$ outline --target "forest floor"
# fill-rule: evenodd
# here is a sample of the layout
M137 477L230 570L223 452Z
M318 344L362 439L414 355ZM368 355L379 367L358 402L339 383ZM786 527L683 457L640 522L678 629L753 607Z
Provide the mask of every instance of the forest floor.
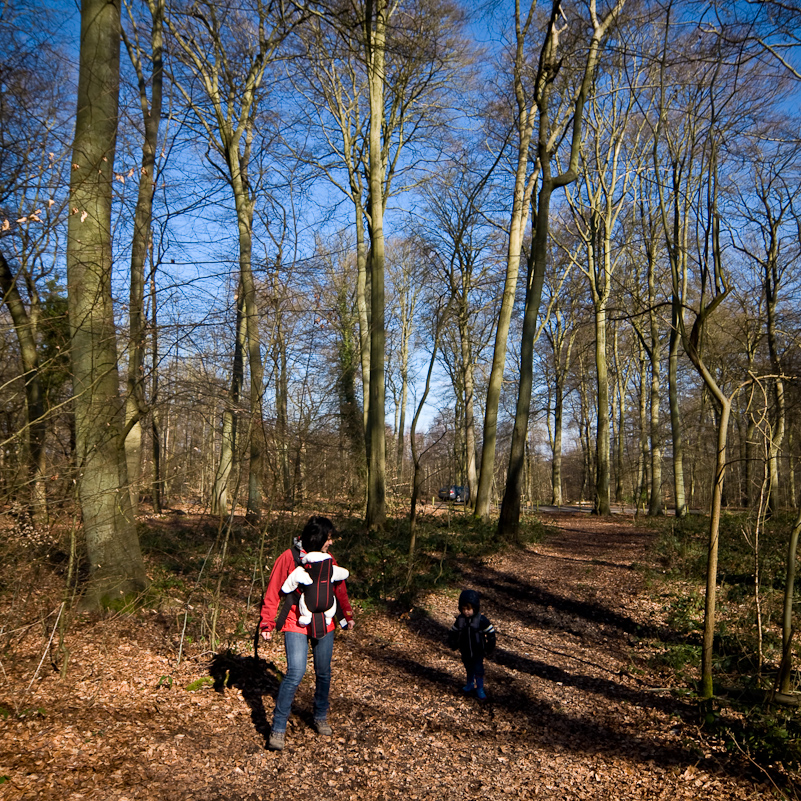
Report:
M42 625L39 629L39 650L0 668L0 798L117 801L140 799L254 800L314 798L324 800L451 799L775 799L771 783L698 727L697 710L685 694L649 666L648 657L665 628L664 611L653 585L647 587L648 546L654 535L626 518L553 513L545 521L557 529L544 543L478 561L460 561L461 586L480 589L483 611L498 628L498 650L487 666L488 701L462 695L462 662L443 643L456 613L457 586L430 594L412 611L362 613L353 632L336 635L330 719L335 736L320 738L311 729L312 678L307 674L298 694L283 753L265 750L273 704L284 659L280 636L262 646L258 665L248 653L247 633L241 637L241 653L204 654L198 644L188 645L176 667L176 642L155 615L76 620L68 633L69 669L62 679L46 659L40 670ZM203 677L214 677L217 689L209 681L193 692L186 686Z

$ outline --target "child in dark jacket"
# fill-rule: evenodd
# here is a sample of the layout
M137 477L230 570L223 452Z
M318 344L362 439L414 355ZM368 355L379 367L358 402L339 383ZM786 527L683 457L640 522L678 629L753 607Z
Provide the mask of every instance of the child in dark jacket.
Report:
M448 634L448 644L450 648L460 650L467 677L463 692L470 693L475 688L477 698L483 700L487 697L484 688L484 656L493 654L496 644L495 628L487 618L480 613L480 596L476 590L465 590L460 594L458 605L460 612Z

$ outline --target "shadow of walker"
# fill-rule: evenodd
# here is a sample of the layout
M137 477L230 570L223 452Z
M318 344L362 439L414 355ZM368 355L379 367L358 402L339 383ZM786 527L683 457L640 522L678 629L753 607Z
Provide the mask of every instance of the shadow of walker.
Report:
M260 658L238 654L228 651L224 651L213 656L209 663L208 672L214 682L213 687L215 691L222 693L228 687L233 687L239 690L251 713L251 719L255 729L263 739L266 747L270 731L270 727L263 702L263 695L269 695L275 698L284 674L272 663Z

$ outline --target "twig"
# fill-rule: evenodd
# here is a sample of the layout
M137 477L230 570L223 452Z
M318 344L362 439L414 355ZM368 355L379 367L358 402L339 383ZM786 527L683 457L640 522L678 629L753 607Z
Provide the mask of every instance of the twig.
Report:
M437 576L434 581L435 584L441 578L443 571L443 564L447 551L447 539L446 541L443 550L442 556L440 560L439 567L439 571Z
M25 631L36 626L40 624L41 621L33 621L35 622L13 629L0 631L0 637L5 636L9 636L16 633ZM46 617L50 617L51 615L56 613L56 609L51 612Z
M738 742L736 738L732 735L731 736L732 741L740 753L754 766L765 775L781 798L788 801L791 797L784 792L776 783L768 771L756 761L751 756ZM798 796L794 789L792 798L797 800Z
M26 690L26 693L30 691L31 687L38 675L38 673L50 649L62 613L66 603L63 601L59 610L57 619L55 623L45 650L34 674Z

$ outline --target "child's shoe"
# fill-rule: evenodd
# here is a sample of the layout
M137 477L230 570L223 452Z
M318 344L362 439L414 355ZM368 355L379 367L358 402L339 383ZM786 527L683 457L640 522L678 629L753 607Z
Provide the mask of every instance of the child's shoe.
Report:
M471 682L462 687L462 692L466 694L467 694L473 691L475 685Z
M487 696L487 695L483 687L480 687L476 689L476 698L480 700L486 700Z

